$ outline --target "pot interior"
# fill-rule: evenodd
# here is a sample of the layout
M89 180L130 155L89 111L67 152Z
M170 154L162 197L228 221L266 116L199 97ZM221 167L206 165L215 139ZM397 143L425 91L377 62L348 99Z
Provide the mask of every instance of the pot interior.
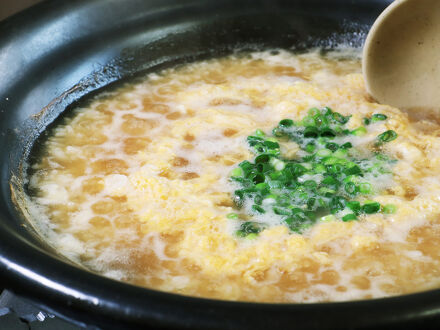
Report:
M392 1L317 1L169 1L123 1L94 0L85 2L48 1L2 23L0 29L5 32L0 39L0 76L1 179L0 220L2 244L0 248L2 275L9 287L18 292L35 298L43 294L50 298L42 302L56 312L94 324L117 325L162 324L166 326L186 325L195 328L262 328L272 325L284 326L290 323L293 312L304 328L313 328L316 322L310 316L318 310L335 308L332 315L326 315L328 327L369 325L392 322L383 305L377 304L373 312L381 311L376 318L363 309L375 302L361 302L357 305L332 304L309 306L266 306L262 304L229 303L182 297L138 288L94 275L73 265L50 248L27 220L26 209L21 207L26 187L26 162L35 151L48 128L57 123L57 119L105 88L116 86L139 75L184 63L227 55L238 50L288 49L301 51L314 47L332 49L340 45L361 47L370 26L378 14ZM349 305L354 314L348 320L336 317ZM275 320L267 319L275 309L279 317ZM409 317L406 309L401 309L402 320ZM94 316L86 315L85 311L94 311ZM259 309L261 315L250 318ZM194 317L194 310L201 314Z

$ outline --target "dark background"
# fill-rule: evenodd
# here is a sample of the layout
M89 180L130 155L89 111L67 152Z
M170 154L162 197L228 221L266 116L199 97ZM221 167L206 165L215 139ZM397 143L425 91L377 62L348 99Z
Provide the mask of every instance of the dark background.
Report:
M42 1L43 0L0 0L0 21L9 16L23 9Z
M0 21L1 21L7 17L12 15L39 2L43 1L41 0L0 0ZM4 284L0 283L0 294L3 289L3 285Z

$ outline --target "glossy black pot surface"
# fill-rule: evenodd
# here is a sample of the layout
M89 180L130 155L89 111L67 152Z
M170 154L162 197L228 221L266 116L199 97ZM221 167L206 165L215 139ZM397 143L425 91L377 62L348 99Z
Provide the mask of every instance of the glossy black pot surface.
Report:
M369 27L377 16L391 1L367 0L220 0L212 1L190 0L49 0L0 24L0 140L1 162L0 221L0 273L3 285L17 293L30 298L54 312L81 323L108 328L132 328L265 329L329 329L383 327L430 324L440 316L440 290L393 298L341 303L307 304L265 304L230 302L193 298L148 290L101 277L74 266L51 250L33 231L16 207L21 194L11 194L11 190L20 191L23 163L37 138L59 115L81 101L84 96L112 83L139 73L179 63L231 53L234 49L305 48L316 46L330 48L342 43L361 46Z

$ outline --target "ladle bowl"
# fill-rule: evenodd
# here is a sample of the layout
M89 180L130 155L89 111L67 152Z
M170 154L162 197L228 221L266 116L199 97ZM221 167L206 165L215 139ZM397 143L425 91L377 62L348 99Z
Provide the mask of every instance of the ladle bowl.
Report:
M417 108L440 109L440 0L397 0L388 7L377 19L369 32L364 46L363 57L363 71L367 90L378 102L406 109Z

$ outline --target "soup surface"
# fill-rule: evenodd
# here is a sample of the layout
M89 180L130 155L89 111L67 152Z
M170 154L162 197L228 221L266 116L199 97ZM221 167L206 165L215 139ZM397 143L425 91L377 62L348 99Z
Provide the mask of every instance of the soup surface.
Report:
M30 167L29 183L36 225L43 229L53 246L69 258L102 275L146 287L188 295L233 300L272 302L304 302L352 300L403 294L440 287L440 179L440 126L434 121L420 120L413 124L401 110L375 103L366 94L356 51L345 50L323 55L316 51L297 55L284 51L260 52L195 63L149 75L144 80L131 83L95 98L85 107L76 109L54 128L42 147L41 156ZM280 121L287 118L301 124L311 108L324 109L328 107L343 115L348 136L334 138L338 145L348 141L357 153L358 164L378 153L390 161L387 169L376 175L359 175L365 185L350 198L362 204L380 203L380 211L353 212L353 217L344 218L348 209L324 212L317 219L298 229L288 225L289 221L277 212L265 211L271 200L278 200L281 190L272 186L263 201L250 206L249 201L238 209L235 191L242 187L233 177L244 160L254 163L255 155L249 145L247 136L269 136ZM327 158L315 158L315 163L300 160L309 176L297 177L297 183L312 178L321 188L325 176L311 170L324 163L326 171L334 170ZM305 155L298 143L271 138L285 159L298 159ZM397 132L397 137L386 143L378 143L378 136L385 131ZM242 228L245 222L262 225L258 230ZM369 120L380 113L386 120ZM273 163L275 173L284 166ZM324 199L332 200L332 191Z

